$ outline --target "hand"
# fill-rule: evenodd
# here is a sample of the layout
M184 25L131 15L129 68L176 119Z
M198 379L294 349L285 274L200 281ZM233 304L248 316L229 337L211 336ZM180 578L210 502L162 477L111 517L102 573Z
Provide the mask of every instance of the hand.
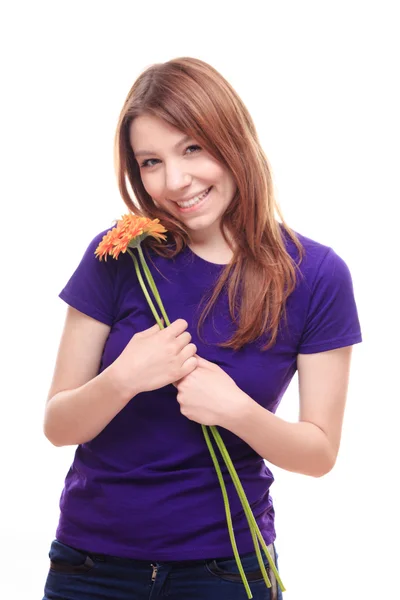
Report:
M204 425L219 425L229 429L229 422L237 418L242 414L249 399L238 387L232 378L218 366L196 355L197 363L197 368L174 385L178 389L177 399L180 405L181 413L189 419Z
M195 356L197 349L191 341L191 334L186 331L188 324L184 319L178 319L161 331L157 324L150 328L134 335L121 354L112 365L115 378L119 387L131 397L141 392L154 390L172 383L190 374L197 367L197 360Z

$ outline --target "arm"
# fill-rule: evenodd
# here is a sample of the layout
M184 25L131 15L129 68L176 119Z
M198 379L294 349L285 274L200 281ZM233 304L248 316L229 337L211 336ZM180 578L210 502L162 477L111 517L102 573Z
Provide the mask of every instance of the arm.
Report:
M290 471L318 477L327 473L333 468L339 450L343 418L348 386L352 346L319 353L298 355L298 365L300 404L299 423L290 423L280 418L262 407L238 388L236 406L241 407L230 415L227 421L221 424L249 444L257 453L276 466Z
M196 368L197 362L194 356L197 350L196 346L191 343L191 335L186 331L188 324L184 319L178 319L161 331L157 324L146 330L134 334L118 358L100 374L98 374L103 349L110 330L109 326L92 318L69 306L45 412L44 431L47 438L56 446L81 444L91 440L98 435L125 406L134 397L139 393L158 389L186 376Z
M116 385L110 367L98 375L101 357L105 342L111 328L69 306L59 349L54 373L45 410L44 425L44 432L49 441L56 446L73 445L83 443L94 438L130 400L129 394L123 392L120 385Z

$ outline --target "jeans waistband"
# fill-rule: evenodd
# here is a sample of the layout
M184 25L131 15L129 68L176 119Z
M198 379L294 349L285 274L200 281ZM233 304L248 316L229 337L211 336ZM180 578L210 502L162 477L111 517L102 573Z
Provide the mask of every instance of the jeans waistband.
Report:
M134 563L146 566L153 564L167 564L173 567L182 568L189 568L194 566L203 565L215 560L230 560L234 558L233 556L219 557L212 557L203 559L176 561L160 561L153 558L145 560L141 559L133 559L122 557L117 557L104 554L100 554L89 552L90 556L94 559L102 562L119 563L131 564ZM255 551L241 554L240 555L241 558L253 555ZM273 543L267 546L270 553L274 556L273 551Z

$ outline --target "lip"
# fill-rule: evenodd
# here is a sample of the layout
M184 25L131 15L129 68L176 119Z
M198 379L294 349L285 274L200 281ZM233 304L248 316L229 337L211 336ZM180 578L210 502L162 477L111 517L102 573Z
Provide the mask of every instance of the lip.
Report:
M201 191L195 194L193 194L185 199L180 199L174 201L176 202L186 202L193 199L194 198L201 195L202 194L208 189L213 186L208 186L208 188L205 188Z
M209 197L211 192L212 192L213 186L210 186L207 195L198 203L193 206L187 208L183 208L176 204L178 211L184 213L194 212L198 210L205 204Z

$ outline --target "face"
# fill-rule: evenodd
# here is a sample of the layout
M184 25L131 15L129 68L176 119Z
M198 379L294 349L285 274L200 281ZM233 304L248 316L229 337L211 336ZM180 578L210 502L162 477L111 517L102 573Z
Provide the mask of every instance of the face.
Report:
M230 172L197 144L195 139L188 137L179 130L154 116L142 115L133 120L130 131L130 142L140 169L141 177L144 187L155 203L184 223L188 229L192 241L205 242L212 236L220 236L219 224L222 216L232 200L236 191L236 185Z

